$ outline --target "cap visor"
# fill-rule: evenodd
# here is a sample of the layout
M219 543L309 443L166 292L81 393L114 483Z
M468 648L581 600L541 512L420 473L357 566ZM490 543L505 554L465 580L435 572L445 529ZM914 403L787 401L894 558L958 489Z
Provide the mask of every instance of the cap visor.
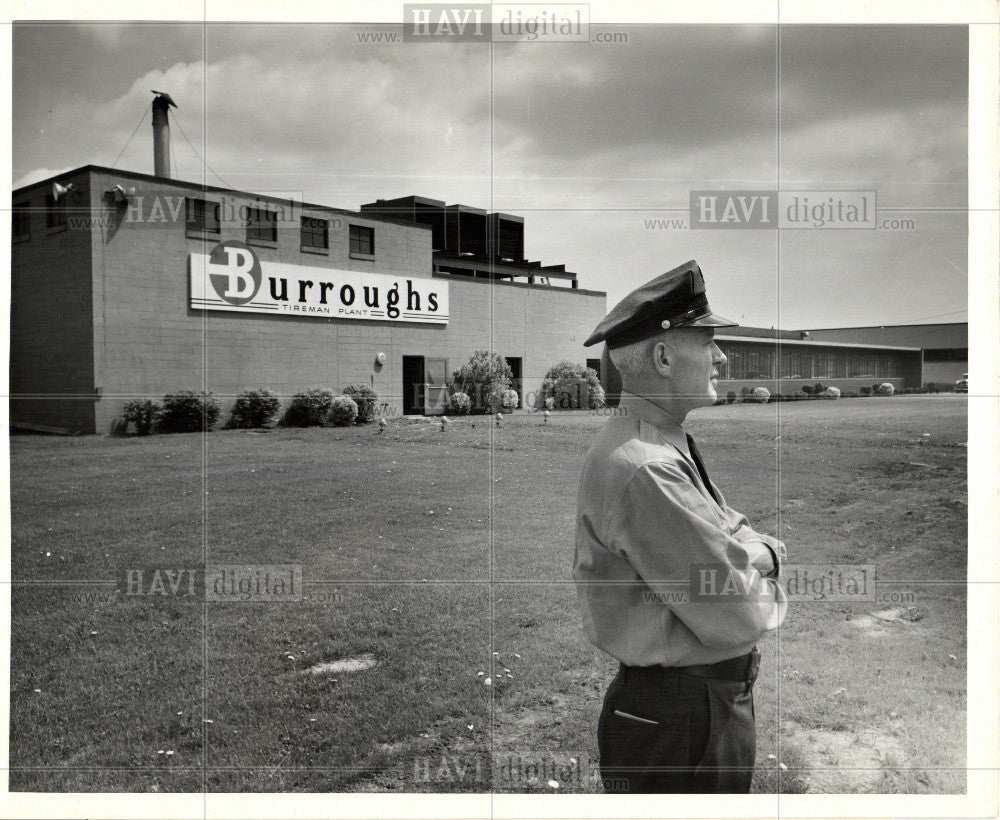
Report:
M706 315L690 322L684 323L684 326L723 327L739 326L739 323L722 317L712 313Z

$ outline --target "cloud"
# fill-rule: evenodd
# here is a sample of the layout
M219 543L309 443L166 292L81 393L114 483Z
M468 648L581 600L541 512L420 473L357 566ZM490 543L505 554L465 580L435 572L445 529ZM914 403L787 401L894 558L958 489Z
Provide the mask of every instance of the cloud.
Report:
M58 176L72 169L70 166L56 169L48 168L39 168L31 170L17 179L13 182L12 189L16 190L46 179Z

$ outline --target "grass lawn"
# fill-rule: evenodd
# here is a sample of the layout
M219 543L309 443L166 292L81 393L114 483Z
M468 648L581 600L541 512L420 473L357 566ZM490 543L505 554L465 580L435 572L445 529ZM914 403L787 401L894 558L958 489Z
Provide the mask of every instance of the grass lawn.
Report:
M570 576L576 486L583 457L605 418L585 413L555 413L546 426L536 414L513 415L497 430L485 417L455 420L444 434L436 422L394 421L381 436L376 428L238 431L128 439L19 437L11 438L13 617L12 634L10 788L14 791L554 791L596 791L596 718L616 664L589 645L582 633ZM764 659L756 691L759 792L963 792L966 786L966 397L941 395L713 407L692 414L688 425L730 505L745 512L758 529L781 534L794 564L875 564L878 602L793 602L783 628L760 643ZM209 603L199 594L128 596L119 581L128 568L193 568L207 564L300 564L306 601ZM362 671L310 671L319 664L368 657L375 665Z

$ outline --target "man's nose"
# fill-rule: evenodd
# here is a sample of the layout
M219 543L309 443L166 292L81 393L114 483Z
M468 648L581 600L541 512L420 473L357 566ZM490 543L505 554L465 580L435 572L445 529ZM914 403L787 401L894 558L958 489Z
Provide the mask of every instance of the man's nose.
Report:
M721 365L726 363L728 361L726 356L719 346L713 342L714 353L713 351L713 363Z

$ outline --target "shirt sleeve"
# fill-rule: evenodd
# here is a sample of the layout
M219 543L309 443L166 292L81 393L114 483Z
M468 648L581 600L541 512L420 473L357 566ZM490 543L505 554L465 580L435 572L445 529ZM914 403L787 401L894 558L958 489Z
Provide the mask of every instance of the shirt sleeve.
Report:
M779 579L781 565L787 557L787 550L784 544L776 538L756 531L750 526L747 517L726 505L723 510L729 523L734 538L755 553L753 560L754 566L765 576Z
M656 595L707 647L721 649L747 645L780 625L787 611L787 596L774 578L764 577L753 562L766 543L749 539L744 543L720 526L716 513L678 466L660 462L643 465L634 474L611 509L604 543L624 557ZM687 596L677 596L680 590L687 590Z

